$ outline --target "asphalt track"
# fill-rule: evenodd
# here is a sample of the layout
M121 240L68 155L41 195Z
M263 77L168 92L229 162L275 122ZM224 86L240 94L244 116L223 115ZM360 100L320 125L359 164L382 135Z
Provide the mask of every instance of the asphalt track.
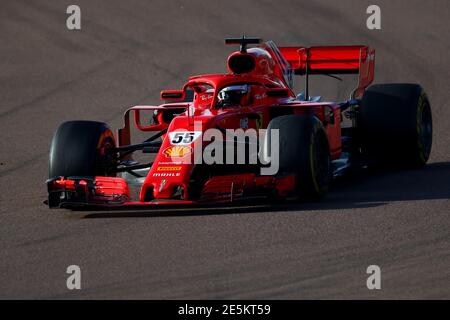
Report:
M309 299L450 298L450 113L449 102L450 3L446 1L377 1L382 10L382 30L372 31L366 28L366 8L372 1L141 1L75 1L82 9L82 31L68 31L65 27L67 0L41 1L0 1L0 298L62 298L218 298ZM94 119L108 122L115 128L120 125L123 110L130 105L158 103L158 90L179 87L189 75L225 71L225 58L232 49L223 44L223 38L243 34L272 39L281 45L368 44L377 49L376 82L418 82L425 87L432 102L435 130L432 156L425 170L364 174L339 182L323 202L317 204L249 207L196 210L74 213L47 209L44 205L49 144L54 131L61 122L74 119ZM82 290L69 291L66 287L66 267L72 264L80 265L82 273ZM380 265L382 273L382 290L368 290L366 268L372 264Z

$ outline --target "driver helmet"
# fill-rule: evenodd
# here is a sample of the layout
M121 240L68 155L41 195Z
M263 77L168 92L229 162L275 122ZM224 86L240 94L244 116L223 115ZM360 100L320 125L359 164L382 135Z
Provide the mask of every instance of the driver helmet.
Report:
M243 85L232 85L224 88L219 91L218 96L218 108L236 107L246 105L249 103L250 91L250 87L247 83Z

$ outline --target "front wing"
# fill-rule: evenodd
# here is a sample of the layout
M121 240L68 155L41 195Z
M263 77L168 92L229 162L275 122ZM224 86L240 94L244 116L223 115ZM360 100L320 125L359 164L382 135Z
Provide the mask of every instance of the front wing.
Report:
M203 187L200 197L195 200L171 199L154 199L150 201L132 201L128 185L125 179L114 177L59 177L47 180L48 196L47 204L51 208L67 208L71 209L82 208L106 208L175 206L218 203L226 203L264 197L288 198L295 188L295 176L289 176L282 177L260 176L251 173L247 174L220 176L214 177L207 181Z

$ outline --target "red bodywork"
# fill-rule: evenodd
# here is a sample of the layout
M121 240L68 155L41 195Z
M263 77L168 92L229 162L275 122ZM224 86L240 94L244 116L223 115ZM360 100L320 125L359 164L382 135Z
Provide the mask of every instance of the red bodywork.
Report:
M49 183L49 191L62 190L75 191L76 188L85 188L88 195L84 204L99 204L104 206L131 205L189 204L211 201L215 202L232 201L251 195L273 195L284 198L295 188L295 176L263 176L253 173L226 174L210 177L202 184L200 195L194 195L191 191L191 180L196 165L193 151L196 141L190 145L174 146L168 138L168 134L185 131L202 133L208 128L234 129L241 128L244 119L247 128L260 129L267 128L270 120L275 117L286 114L312 113L322 121L326 130L332 159L338 159L341 154L341 117L340 104L333 102L314 102L297 100L292 87L292 75L353 73L358 75L358 84L353 93L353 98L360 98L365 88L373 81L374 65L374 50L364 46L302 47L284 47L278 48L270 41L258 47L231 54L228 59L229 73L195 76L190 78L181 90L166 90L161 92L161 98L174 102L157 106L135 106L127 110L124 115L125 123L124 127L118 130L118 147L130 145L130 114L134 120L134 124L140 131L158 131L167 129L167 133L162 135L162 144L141 187L138 201L131 201L128 185L124 178L96 177L87 182L80 178L60 178ZM218 91L227 86L241 83L250 84L252 99L239 108L225 109L216 109ZM148 110L157 111L157 123L151 126L142 124L143 113ZM250 72L240 72L238 65L242 55L256 63ZM189 89L194 91L193 102L181 102ZM178 114L170 122L164 121L164 115L178 109ZM182 196L174 197L174 190L182 187ZM284 94L269 94L278 91Z

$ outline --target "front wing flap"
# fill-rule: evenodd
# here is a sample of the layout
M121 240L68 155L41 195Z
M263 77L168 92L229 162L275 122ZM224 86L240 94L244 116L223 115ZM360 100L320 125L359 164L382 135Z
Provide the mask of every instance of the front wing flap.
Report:
M130 194L128 185L124 179L111 177L59 177L47 180L48 196L48 204L50 208L63 207L70 205L76 206L77 205L95 204L99 205L104 204L112 204L110 205L124 204L130 200Z
M279 178L262 176L258 176L254 174L243 174L241 175L219 176L212 178L205 183L200 197L197 201L174 199L156 199L148 202L136 201L131 201L129 188L125 179L113 177L59 177L47 180L48 196L47 204L52 208L71 208L84 207L103 208L159 206L172 205L187 205L211 203L226 203L258 197L277 196L285 199L295 187L295 176L287 176Z

